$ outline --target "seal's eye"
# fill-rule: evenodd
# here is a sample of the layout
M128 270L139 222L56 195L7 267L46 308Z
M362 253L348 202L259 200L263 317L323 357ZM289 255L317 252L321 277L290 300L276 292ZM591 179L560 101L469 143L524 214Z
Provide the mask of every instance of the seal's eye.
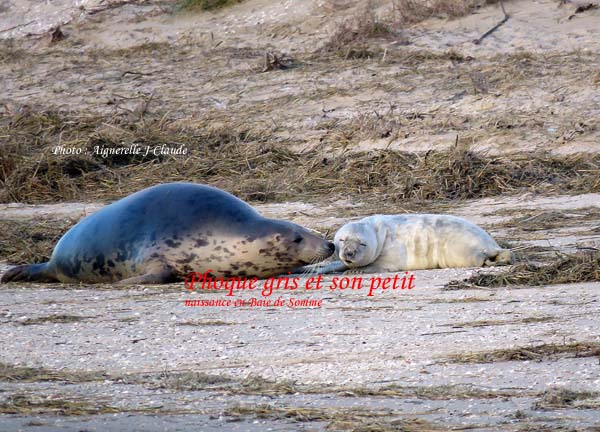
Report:
M365 247L367 245L364 243L360 243L360 247L361 246Z
M303 237L299 236L295 238L293 242L298 244L302 242L303 241Z

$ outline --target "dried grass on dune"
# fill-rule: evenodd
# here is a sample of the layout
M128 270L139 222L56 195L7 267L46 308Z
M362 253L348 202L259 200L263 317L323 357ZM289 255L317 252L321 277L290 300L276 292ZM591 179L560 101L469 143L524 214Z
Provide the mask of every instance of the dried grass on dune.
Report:
M361 136L358 130L346 137L345 149L337 149L335 133L327 138L320 147L299 154L277 141L274 131L258 126L249 129L245 124L216 124L212 122L190 128L163 120L133 122L122 119L83 115L77 116L52 112L40 112L5 119L0 124L0 134L9 138L0 157L0 180L4 187L0 192L0 202L19 202L36 203L81 200L112 200L156 183L172 181L190 181L211 184L225 189L247 200L263 202L355 196L367 198L366 194L393 201L450 200L486 197L525 191L586 193L600 191L600 155L576 154L560 157L544 152L491 156L457 146L448 150L413 153L385 150L349 151ZM94 153L94 148L128 147L132 145L188 149L186 155L111 155L104 157ZM87 155L57 155L52 153L58 143L67 148L87 149Z

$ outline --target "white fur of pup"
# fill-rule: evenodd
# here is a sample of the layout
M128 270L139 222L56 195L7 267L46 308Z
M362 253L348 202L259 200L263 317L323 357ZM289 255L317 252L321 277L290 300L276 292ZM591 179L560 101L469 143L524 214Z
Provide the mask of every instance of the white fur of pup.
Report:
M374 273L393 272L422 269L475 267L512 264L513 256L510 250L501 248L486 231L465 219L448 215L420 214L407 214L405 215L374 215L342 226L335 235L334 241L339 258L345 267L352 273Z

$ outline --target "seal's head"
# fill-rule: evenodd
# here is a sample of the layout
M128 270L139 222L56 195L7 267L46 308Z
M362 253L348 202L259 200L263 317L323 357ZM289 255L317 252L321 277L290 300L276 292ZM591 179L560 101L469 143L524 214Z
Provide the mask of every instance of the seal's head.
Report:
M378 239L376 231L371 225L365 223L355 222L344 225L336 234L334 239L335 247L341 261L349 268L365 267L376 260L377 256L377 249Z
M256 265L248 272L260 277L290 271L301 266L321 261L331 255L335 249L334 244L303 227L287 221L269 219L269 223L260 222L256 225L252 235L247 236L247 249L250 249L257 255L250 260Z

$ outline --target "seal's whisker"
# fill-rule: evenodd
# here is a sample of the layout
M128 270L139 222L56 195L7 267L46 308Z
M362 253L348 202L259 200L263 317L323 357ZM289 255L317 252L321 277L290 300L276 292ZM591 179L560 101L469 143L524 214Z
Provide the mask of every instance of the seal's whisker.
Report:
M314 257L314 258L310 260L309 264L308 264L302 268L301 278L302 277L308 277L314 274L314 265L319 261L319 257Z

